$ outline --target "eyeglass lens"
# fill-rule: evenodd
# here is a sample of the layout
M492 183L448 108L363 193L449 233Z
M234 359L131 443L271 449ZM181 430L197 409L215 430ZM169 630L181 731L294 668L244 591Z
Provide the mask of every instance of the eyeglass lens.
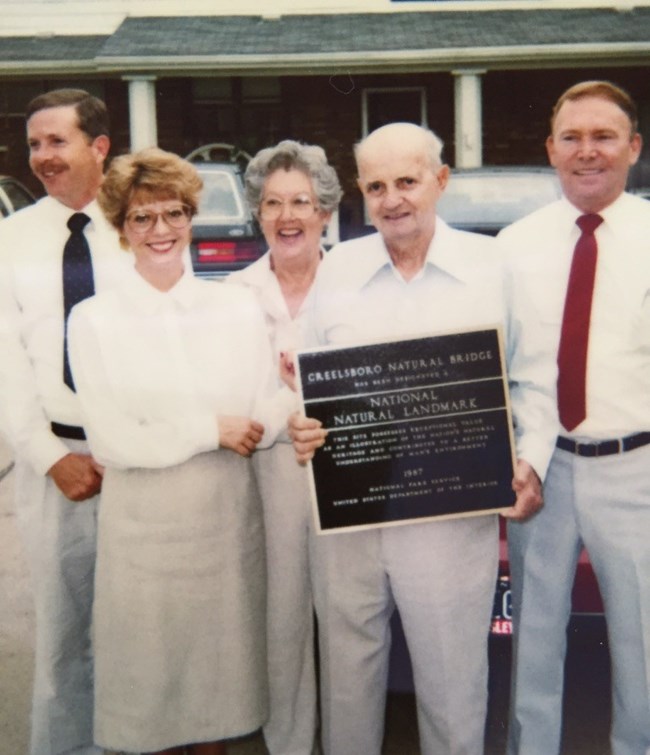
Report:
M288 205L291 216L301 219L307 218L313 213L316 208L311 198L305 195L300 195L285 201L275 197L268 197L263 199L260 206L260 216L264 219L272 220L278 218L282 213L284 207Z
M183 206L169 208L160 213L156 213L149 211L135 211L127 216L127 223L132 230L143 233L152 229L155 225L159 217L162 217L167 225L175 229L181 229L187 226L190 220L190 214L189 207Z

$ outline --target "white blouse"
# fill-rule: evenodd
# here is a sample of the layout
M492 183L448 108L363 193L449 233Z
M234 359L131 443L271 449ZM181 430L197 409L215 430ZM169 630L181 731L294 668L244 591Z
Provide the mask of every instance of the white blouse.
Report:
M302 348L317 345L317 338L313 318L314 289L322 264L318 266L314 282L302 303L298 312L292 318L276 275L272 270L270 252L267 251L260 259L247 267L228 276L226 282L244 286L253 291L264 313L275 364L279 365L280 353L296 351Z
M252 417L266 425L262 446L269 446L286 423L287 409L277 395L276 381L263 316L253 295L241 287L200 280L187 271L170 292L159 292L133 270L123 285L80 303L73 311L69 325L71 362L87 435L93 455L103 465L121 468L142 467L157 468L180 463L196 454L219 448L217 418L220 414ZM292 401L288 389L280 392Z

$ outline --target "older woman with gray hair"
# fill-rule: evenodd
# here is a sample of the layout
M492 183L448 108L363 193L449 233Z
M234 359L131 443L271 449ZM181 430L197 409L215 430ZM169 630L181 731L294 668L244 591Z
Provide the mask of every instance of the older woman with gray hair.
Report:
M311 755L314 744L316 723L316 693L310 560L312 525L306 470L297 464L291 443L277 442L272 448L254 454L253 461L263 502L267 552L267 633L270 692L270 717L264 728L265 741L271 755ZM323 148L286 139L275 146L261 150L248 165L245 177L247 197L261 225L269 250L259 261L227 279L253 289L264 311L275 362L279 365L282 354L316 342L311 315L314 285L323 253L321 242L323 232L342 195L335 169L329 165Z

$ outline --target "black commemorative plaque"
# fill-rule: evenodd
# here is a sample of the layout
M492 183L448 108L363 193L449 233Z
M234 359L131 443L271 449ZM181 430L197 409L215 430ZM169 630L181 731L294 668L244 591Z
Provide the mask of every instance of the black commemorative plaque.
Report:
M350 347L313 349L298 352L298 372L305 416L318 418L329 431L325 445L317 451L311 463L312 491L321 533L349 528L376 527L442 517L477 515L502 509L515 503L511 485L514 467L512 425L500 327Z

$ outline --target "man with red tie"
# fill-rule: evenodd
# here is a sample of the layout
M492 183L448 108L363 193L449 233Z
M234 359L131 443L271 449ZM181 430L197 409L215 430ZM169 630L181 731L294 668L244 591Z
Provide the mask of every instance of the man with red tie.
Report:
M505 229L498 237L525 284L540 316L550 358L558 361L558 409L562 428L544 486L545 506L526 522L509 522L509 543L513 590L514 632L513 674L508 755L557 755L561 746L563 681L566 636L576 564L583 545L589 554L604 601L612 663L613 701L611 744L613 755L647 755L650 751L650 422L650 202L624 193L629 169L637 162L641 149L635 105L627 93L606 81L589 81L570 87L556 103L546 144L550 162L558 173L564 197Z

